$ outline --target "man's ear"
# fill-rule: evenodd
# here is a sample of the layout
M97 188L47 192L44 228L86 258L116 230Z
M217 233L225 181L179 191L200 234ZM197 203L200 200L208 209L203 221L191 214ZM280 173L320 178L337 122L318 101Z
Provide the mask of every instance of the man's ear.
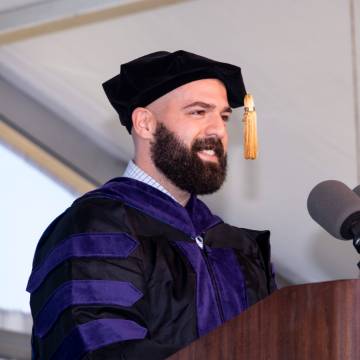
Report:
M151 140L155 131L156 125L156 120L154 116L151 111L147 109L142 107L137 107L139 108L134 109L132 113L132 117L133 129L138 136L142 138Z

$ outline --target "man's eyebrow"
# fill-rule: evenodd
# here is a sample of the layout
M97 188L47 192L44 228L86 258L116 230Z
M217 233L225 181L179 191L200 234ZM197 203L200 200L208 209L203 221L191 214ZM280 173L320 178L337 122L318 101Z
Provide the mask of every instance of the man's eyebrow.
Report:
M213 109L217 107L213 104L211 104L199 101L196 101L192 103L187 105L182 108L184 110L195 106L199 106L204 108L207 109ZM232 113L232 108L228 106L227 106L221 111L223 112L227 112Z
M182 109L187 109L195 106L199 106L207 109L212 109L216 107L215 105L207 103L200 101L196 101L183 107Z
M222 111L223 112L227 112L232 113L233 111L231 107L229 106L225 107Z

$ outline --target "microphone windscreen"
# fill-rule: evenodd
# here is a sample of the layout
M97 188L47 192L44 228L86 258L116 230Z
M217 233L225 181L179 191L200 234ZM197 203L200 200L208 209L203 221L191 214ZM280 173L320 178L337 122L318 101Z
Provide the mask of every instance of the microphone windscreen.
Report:
M359 197L360 195L360 185L359 185L353 189L353 193L354 191Z
M310 193L307 201L307 205L310 216L329 233L335 237L343 240L353 238L351 228L355 221L360 220L360 197L354 193L351 189L341 182L334 180L327 180L315 186Z

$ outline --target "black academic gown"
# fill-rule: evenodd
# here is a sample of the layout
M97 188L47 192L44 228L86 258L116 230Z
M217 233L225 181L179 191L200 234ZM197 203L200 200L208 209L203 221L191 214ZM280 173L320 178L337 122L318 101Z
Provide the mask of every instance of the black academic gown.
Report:
M27 290L31 293L31 310L34 321L32 344L33 359L163 359L233 317L272 292L275 287L270 261L269 232L236 228L225 223L218 217L212 214L203 202L192 196L186 207L182 207L167 195L144 183L128 178L117 178L80 198L51 224L41 238L37 247Z

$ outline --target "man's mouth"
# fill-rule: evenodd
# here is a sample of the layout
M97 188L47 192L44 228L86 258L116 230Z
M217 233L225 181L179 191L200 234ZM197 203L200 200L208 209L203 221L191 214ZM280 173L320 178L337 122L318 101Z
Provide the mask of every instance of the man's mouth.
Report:
M202 150L199 152L210 156L215 156L215 151L211 149L206 150L206 149Z
M198 151L198 154L201 159L208 161L214 161L218 162L218 157L215 151L211 149L205 149Z
M200 140L195 141L192 147L192 152L197 154L197 155L202 161L209 162L220 163L224 155L224 150L223 145L219 139L209 138L208 139Z

